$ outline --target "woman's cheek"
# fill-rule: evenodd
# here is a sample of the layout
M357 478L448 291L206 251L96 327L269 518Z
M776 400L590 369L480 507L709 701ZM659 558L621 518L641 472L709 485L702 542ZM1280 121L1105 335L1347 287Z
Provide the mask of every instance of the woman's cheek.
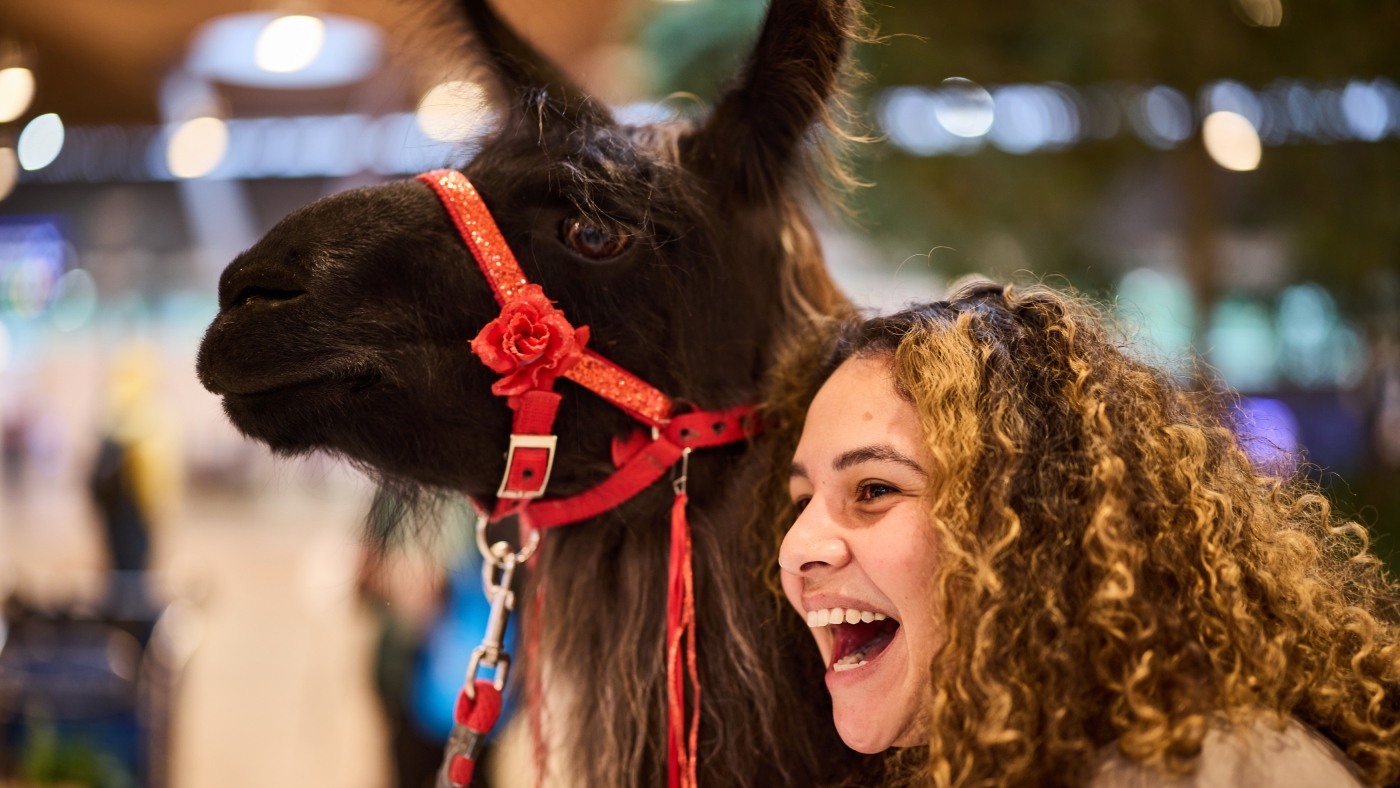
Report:
M938 550L926 516L919 506L908 506L901 512L897 527L885 532L888 542L882 552L884 564L878 575L890 584L883 588L903 613L910 654L916 664L928 664L942 645L942 628L937 621L937 609L931 584L938 566Z
M916 620L929 621L934 609L931 582L937 569L937 548L926 517L915 500L907 502L889 512L877 527L865 530L852 540L852 552L876 586L897 608L897 615L907 626Z

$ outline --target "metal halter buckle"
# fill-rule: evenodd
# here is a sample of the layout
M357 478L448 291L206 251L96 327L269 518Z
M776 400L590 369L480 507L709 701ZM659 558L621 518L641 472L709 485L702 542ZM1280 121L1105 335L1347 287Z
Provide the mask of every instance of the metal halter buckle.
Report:
M538 531L531 531L528 542L517 552L512 552L510 545L502 541L487 546L486 530L490 518L479 512L476 527L476 541L483 558L483 588L491 603L490 613L483 642L473 650L465 677L464 690L470 699L475 700L475 680L480 667L494 668L493 684L498 691L505 691L511 660L503 645L504 635L515 600L511 587L515 569L529 559L538 547L540 539Z
M505 470L497 494L497 498L524 499L533 499L542 497L546 491L552 471L556 451L557 435L511 434L507 453ZM516 453L518 448L543 448L548 452L544 476L538 489L533 491L510 490L508 487Z

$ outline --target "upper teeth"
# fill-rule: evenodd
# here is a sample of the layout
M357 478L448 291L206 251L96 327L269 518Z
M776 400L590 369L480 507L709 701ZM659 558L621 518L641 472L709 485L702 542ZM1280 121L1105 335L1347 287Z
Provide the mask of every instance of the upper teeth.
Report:
M837 608L813 610L807 613L807 625L814 628L836 624L854 624L860 622L868 623L883 620L887 618L886 614L869 611L864 611L853 608Z

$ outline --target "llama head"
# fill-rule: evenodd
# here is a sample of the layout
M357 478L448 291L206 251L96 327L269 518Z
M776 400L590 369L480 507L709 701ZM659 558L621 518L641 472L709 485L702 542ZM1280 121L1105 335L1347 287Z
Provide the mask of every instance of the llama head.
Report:
M847 12L843 3L776 0L746 71L703 121L642 126L622 125L502 23L484 0L462 0L475 54L482 61L500 96L498 123L463 172L473 181L531 282L538 283L574 325L591 327L590 347L672 395L712 408L754 397L798 258L816 258L815 247L789 196L806 138L832 92L846 45ZM200 348L197 372L239 429L283 454L328 449L394 477L490 496L501 473L511 414L490 392L495 375L471 354L470 341L500 311L485 280L432 191L416 180L335 194L292 213L228 266L219 282L219 311ZM570 383L557 423L561 438L551 492L567 494L604 474L608 440L633 428L626 416ZM809 299L836 299L820 272L806 271Z

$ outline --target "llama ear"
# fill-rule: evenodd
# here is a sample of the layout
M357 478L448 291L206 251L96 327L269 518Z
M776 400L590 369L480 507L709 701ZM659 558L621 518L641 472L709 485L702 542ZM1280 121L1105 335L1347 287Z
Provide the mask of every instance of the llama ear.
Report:
M731 194L747 200L764 201L777 197L809 129L826 112L826 103L836 90L851 38L854 15L848 0L771 0L762 31L742 75L720 99L707 123L683 144L687 166L704 174Z
M610 115L606 108L589 97L560 71L557 67L537 51L498 16L487 0L459 0L459 5L474 37L475 51L485 62L499 83L512 112L551 113L578 121L587 120L598 123L611 123Z

